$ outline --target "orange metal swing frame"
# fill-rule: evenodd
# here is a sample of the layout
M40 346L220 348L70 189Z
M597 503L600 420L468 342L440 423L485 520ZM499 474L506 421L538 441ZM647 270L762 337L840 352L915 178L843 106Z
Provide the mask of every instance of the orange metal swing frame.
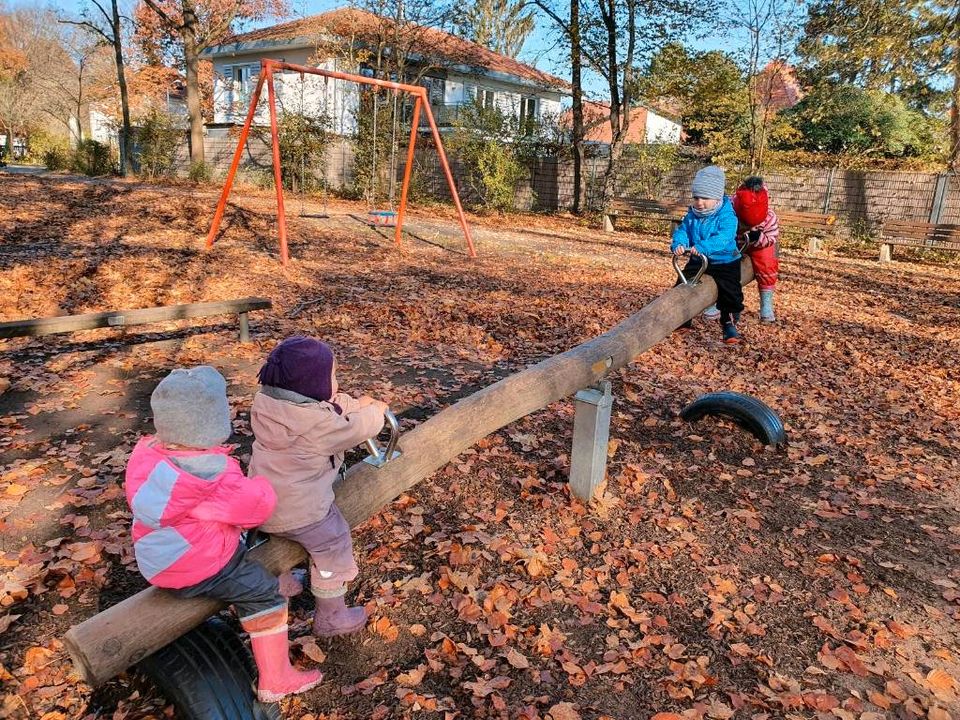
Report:
M415 98L410 136L394 235L395 246L400 246L421 110L424 113L429 125L443 171L447 180L466 242L469 258L477 256L456 187L430 106L426 88L417 86L319 68L297 65L270 59L262 59L259 78L251 99L249 108L206 241L206 247L211 249L216 239L248 136L253 123L263 86L267 86L271 134L273 172L277 198L277 222L281 261L285 266L289 260L286 221L281 173L275 87L273 76L276 71L289 70L303 75L310 74L409 93Z

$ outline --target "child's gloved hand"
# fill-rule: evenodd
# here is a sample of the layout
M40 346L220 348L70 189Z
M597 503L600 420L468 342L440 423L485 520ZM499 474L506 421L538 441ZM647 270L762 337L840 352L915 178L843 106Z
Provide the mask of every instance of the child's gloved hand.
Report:
M376 407L382 414L389 408L388 404L382 401L378 400L366 395L359 397L358 400L360 407L366 407L372 405Z

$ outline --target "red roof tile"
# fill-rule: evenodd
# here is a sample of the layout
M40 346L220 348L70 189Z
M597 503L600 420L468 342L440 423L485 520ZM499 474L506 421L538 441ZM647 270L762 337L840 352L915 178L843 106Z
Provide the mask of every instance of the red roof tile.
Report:
M343 8L233 36L224 40L220 45L273 41L282 42L300 38L307 38L331 35L343 38L374 39L382 35L383 28L392 26L392 20L356 8ZM570 87L569 83L517 60L494 52L476 43L455 36L435 28L426 27L418 29L417 46L419 51L445 61L514 76L542 86L565 90Z

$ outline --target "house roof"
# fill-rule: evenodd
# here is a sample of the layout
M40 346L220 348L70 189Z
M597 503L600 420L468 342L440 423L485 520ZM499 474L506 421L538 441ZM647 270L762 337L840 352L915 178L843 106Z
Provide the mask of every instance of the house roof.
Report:
M584 101L583 105L584 125L584 139L590 142L607 143L612 143L612 131L608 121L610 107L608 103ZM675 119L660 112L653 108L649 108L643 105L636 105L631 109L630 118L630 127L625 139L625 143L646 143L646 130L648 114L652 112L679 124ZM560 117L560 123L566 127L572 127L572 109L567 109Z
M798 81L795 70L792 66L781 61L772 61L766 65L758 75L756 89L760 102L775 111L788 109L796 105L804 97Z
M335 10L229 37L217 46L209 50L208 54L215 56L244 49L265 49L276 46L288 46L302 40L305 45L315 44L319 37L326 35L363 40L375 40L393 21L356 8L341 8ZM421 54L493 74L510 76L535 85L566 91L570 86L568 82L517 60L494 52L481 45L432 27L418 28L417 49Z

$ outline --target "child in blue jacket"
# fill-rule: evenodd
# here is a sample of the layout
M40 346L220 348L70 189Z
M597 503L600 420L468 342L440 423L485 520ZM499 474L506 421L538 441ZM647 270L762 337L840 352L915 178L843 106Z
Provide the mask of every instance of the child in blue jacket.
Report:
M688 212L673 233L671 251L678 255L690 253L691 257L683 271L687 278L698 273L702 264L701 255L709 260L705 273L714 279L718 291L717 306L723 331L723 342L736 345L741 339L736 326L743 308L740 264L741 256L736 243L738 221L731 202L724 192L725 172L717 166L708 166L698 171L692 183L691 192L693 198Z

